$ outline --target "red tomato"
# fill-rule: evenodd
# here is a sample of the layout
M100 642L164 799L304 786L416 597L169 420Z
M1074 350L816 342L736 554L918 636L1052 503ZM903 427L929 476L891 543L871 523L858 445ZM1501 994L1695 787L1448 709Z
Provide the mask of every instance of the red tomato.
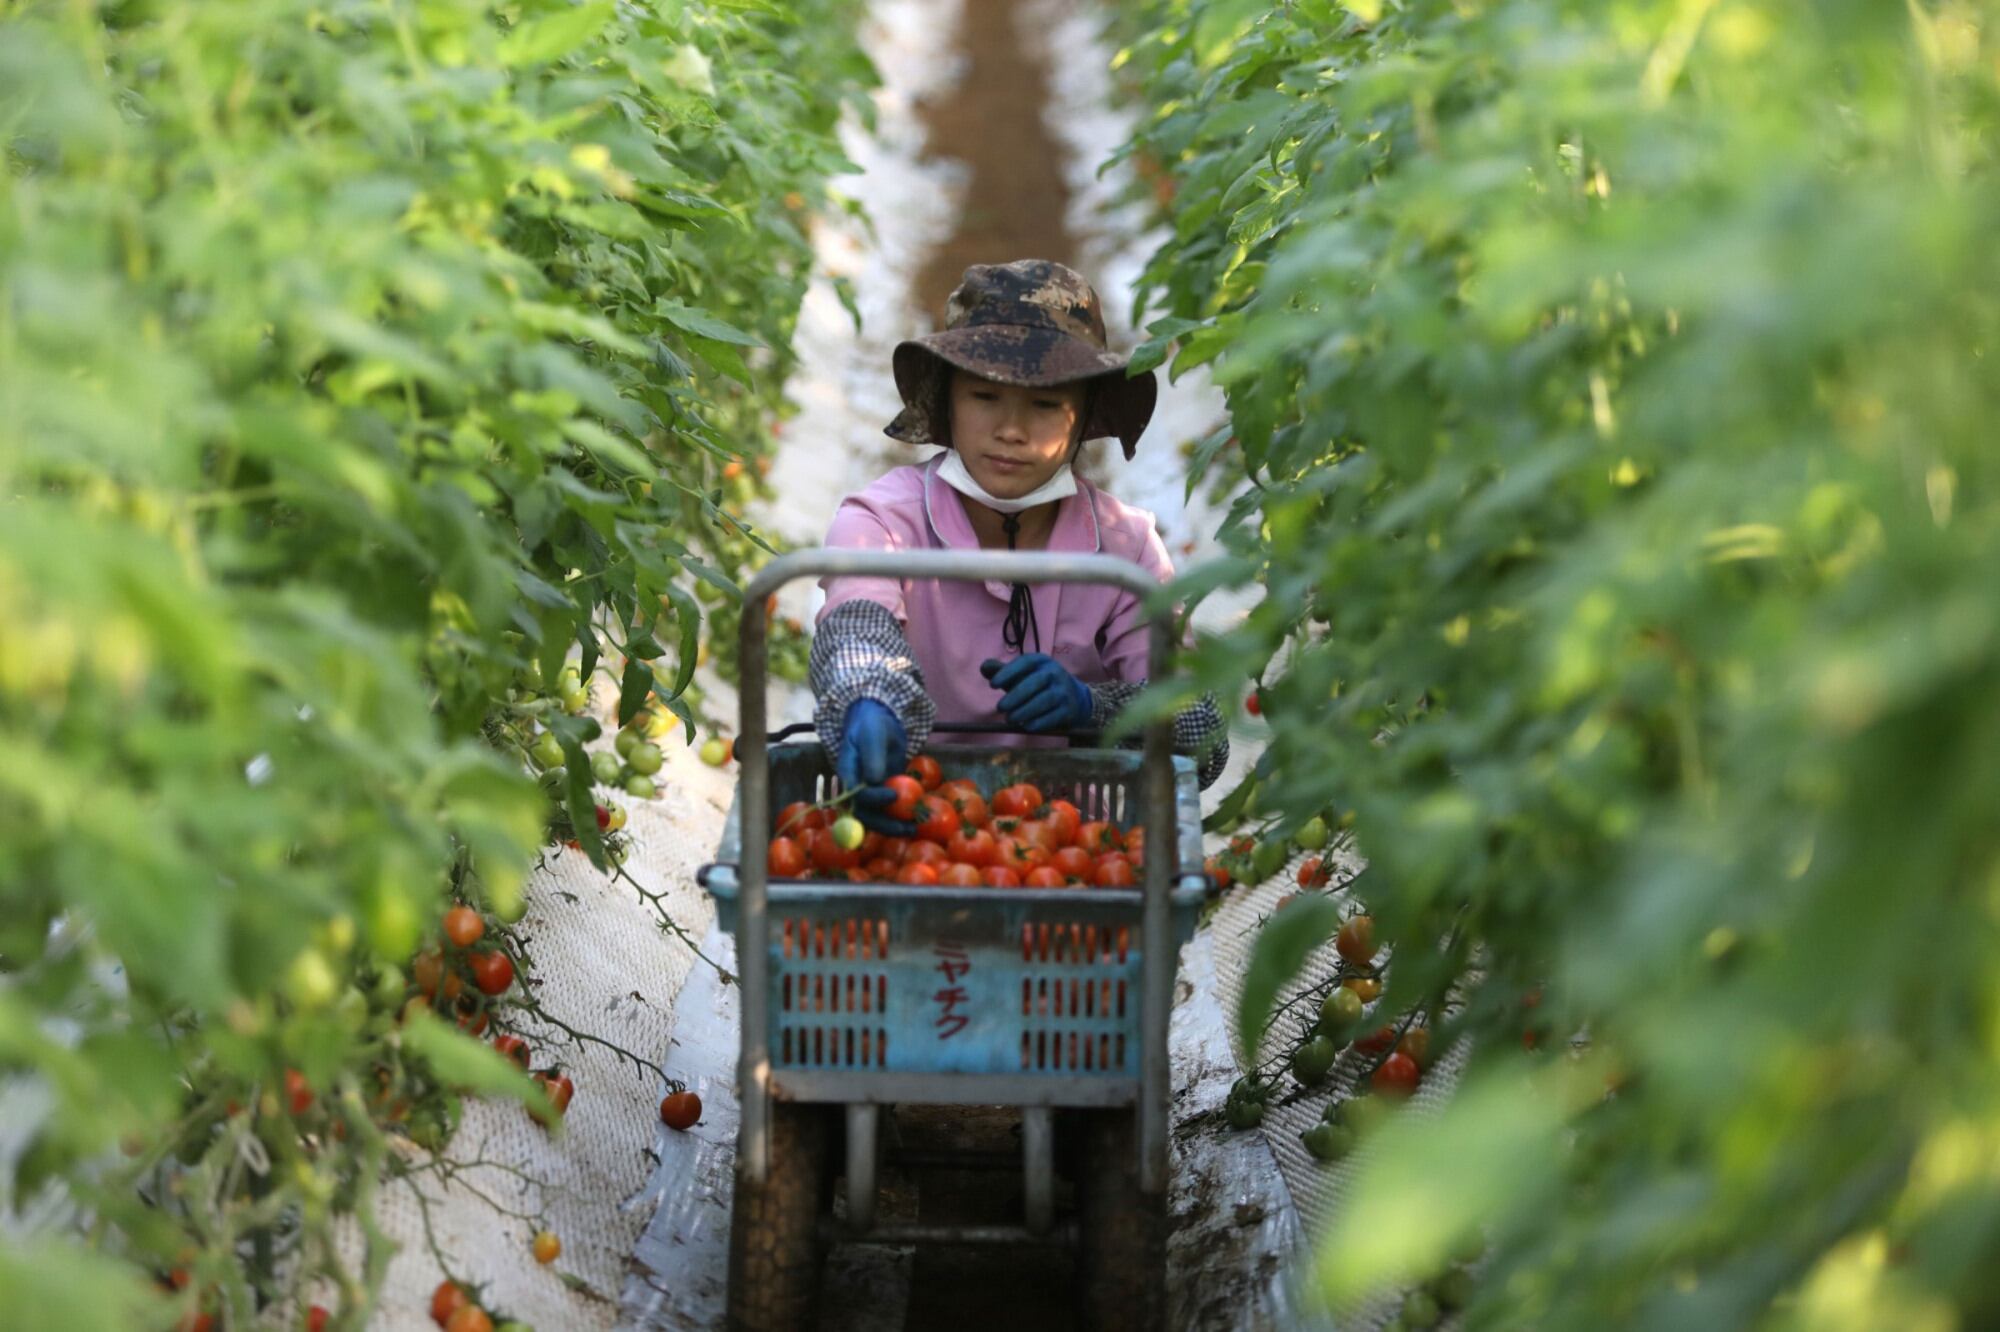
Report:
M286 1069L283 1076L285 1094L291 1113L296 1116L306 1113L313 1105L314 1093L302 1073L295 1069Z
M1083 822L1080 810L1071 801L1059 799L1048 803L1043 819L1053 828L1060 843L1067 844L1075 841L1077 833Z
M1262 707L1260 691L1253 690L1246 699L1244 705L1245 711L1252 716L1261 716Z
M807 852L808 857L815 869L827 877L838 878L844 877L845 871L860 864L861 858L859 849L843 850L830 833L818 833L814 838Z
M929 864L915 862L903 865L896 875L895 883L907 885L935 886L939 881L938 871Z
M902 863L911 839L892 837L884 837L876 851L869 857L887 859L897 864Z
M440 1283L433 1292L430 1309L432 1320L442 1327L446 1325L453 1314L470 1303L468 1294L454 1282L448 1280Z
M444 973L442 956L436 949L418 955L412 962L411 977L418 990L425 995L435 998Z
M883 854L883 848L887 841L883 834L871 830L866 831L858 850L864 863Z
M806 866L806 858L802 849L794 839L782 836L771 839L767 853L768 874L772 877L792 879L802 876Z
M574 1082L565 1074L559 1072L543 1077L541 1081L543 1086L558 1113L565 1113L574 1096Z
M1044 802L1040 790L1028 783L1019 783L996 792L992 805L992 811L996 817L1027 818L1039 809Z
M1132 863L1122 855L1108 854L1097 858L1092 882L1098 887L1128 887L1135 885L1136 877Z
M443 917L443 928L446 936L456 947L465 948L476 942L483 935L485 927L484 922L477 912L468 907L461 905L450 908Z
M867 881L887 882L893 879L900 866L898 861L885 857L878 857L869 861L864 868Z
M942 784L943 778L941 767L935 758L928 756L920 756L910 761L907 772L918 779L926 791L934 790Z
M1398 1098L1405 1098L1414 1092L1420 1079L1420 1071L1415 1060L1406 1054L1399 1052L1390 1055L1375 1071L1371 1079L1371 1088L1375 1093Z
M1065 886L1064 878L1060 872L1049 866L1043 865L1030 870L1024 880L1026 886L1032 888L1059 888Z
M968 780L961 779L944 782L933 794L948 801L959 813L963 823L968 826L984 826L990 822L992 815L987 802L976 784Z
M981 887L982 880L979 866L956 861L947 865L939 876L939 881L943 886L964 887Z
M971 794L951 799L950 803L957 812L964 826L971 827L984 827L991 822L991 812L983 796L975 791Z
M1091 853L1081 847L1072 846L1062 848L1054 853L1050 862L1051 867L1062 875L1065 881L1073 883L1087 883L1094 874L1095 865Z
M1314 856L1301 863L1296 876L1298 884L1306 889L1330 884L1331 872L1320 857Z
M952 859L942 845L935 842L927 841L917 841L911 843L906 851L903 863L907 865L916 864L926 865L938 871Z
M829 825L825 811L801 801L795 801L783 808L779 813L776 824L777 835L794 836L808 828L821 828Z
M1394 1026L1385 1025L1369 1035L1355 1040L1354 1047L1363 1054L1378 1054L1388 1049L1395 1038Z
M508 1033L504 1033L494 1037L493 1046L495 1050L518 1065L525 1071L529 1066L531 1054L529 1045L522 1037Z
M919 806L921 820L918 830L918 838L943 846L960 830L961 820L956 810L947 802L939 800L928 800Z
M453 1314L446 1325L446 1332L494 1332L494 1326L489 1315L475 1305L468 1304Z
M1022 842L1039 847L1046 852L1052 854L1064 844L1057 836L1053 827L1044 821L1036 820L1026 820L1019 825L1014 834Z
M886 811L890 817L903 820L915 819L918 803L924 795L924 788L916 778L906 775L898 775L889 778L887 785L897 792L897 799Z
M870 881L870 875L865 867L859 866L847 868L843 873L847 880L854 883L865 883Z
M1122 850L1123 842L1117 828L1106 821L1093 821L1080 826L1074 839L1074 844L1094 855L1109 851Z
M495 997L505 992L513 983L515 972L514 964L507 954L498 950L471 954L469 961L475 984L482 993Z
M1227 890L1233 884L1233 877L1227 868L1218 857L1211 856L1206 859L1204 867L1207 874L1216 884L1219 889Z
M996 864L999 853L999 845L993 834L982 828L975 828L969 833L962 829L946 842L946 850L953 860L977 866L986 866Z
M990 865L982 871L982 882L990 887L1001 888L1017 888L1022 886L1022 879L1015 870L999 865Z
M672 1129L684 1131L699 1121L702 1111L701 1101L697 1094L684 1090L670 1094L662 1100L659 1111L662 1122Z
M330 1312L322 1306L316 1304L309 1307L306 1320L306 1332L323 1332L330 1319Z
M1050 854L1047 849L1027 842L1015 836L1007 835L998 838L998 863L1022 873L1046 865Z
M1336 947L1340 956L1353 965L1364 966L1371 962L1377 950L1373 937L1373 922L1370 916L1363 914L1348 919L1342 926L1337 936Z
M1407 1031L1398 1045L1398 1052L1408 1056L1421 1070L1428 1062L1429 1030L1423 1027L1413 1027Z

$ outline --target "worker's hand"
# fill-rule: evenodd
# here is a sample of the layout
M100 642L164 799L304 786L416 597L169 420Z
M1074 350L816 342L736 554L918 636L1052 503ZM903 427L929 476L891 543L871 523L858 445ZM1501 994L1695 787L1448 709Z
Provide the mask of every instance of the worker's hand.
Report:
M981 664L981 672L994 688L1006 691L998 704L999 711L1018 729L1033 732L1055 732L1082 729L1092 721L1093 701L1089 689L1050 656L1038 653L1024 655L1004 664L991 658Z
M847 707L837 752L836 774L844 790L854 790L853 813L863 826L887 836L913 837L917 828L911 821L891 817L885 810L897 800L897 793L886 785L889 778L903 772L907 766L907 740L902 726L892 709L877 700L862 697Z

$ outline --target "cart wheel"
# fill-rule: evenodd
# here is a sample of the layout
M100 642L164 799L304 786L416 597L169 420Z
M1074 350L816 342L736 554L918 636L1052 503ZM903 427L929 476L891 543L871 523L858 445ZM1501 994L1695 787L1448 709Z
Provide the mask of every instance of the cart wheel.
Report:
M728 1292L728 1326L738 1332L787 1332L814 1326L822 1253L818 1229L828 1196L828 1118L823 1106L771 1104L769 1171L763 1185L753 1185L738 1174L732 1208Z
M1079 1265L1084 1311L1083 1326L1117 1332L1152 1332L1164 1326L1166 1209L1164 1195L1148 1195L1139 1190L1136 1113L1130 1110L1090 1112L1084 1116L1078 1197L1080 1230Z

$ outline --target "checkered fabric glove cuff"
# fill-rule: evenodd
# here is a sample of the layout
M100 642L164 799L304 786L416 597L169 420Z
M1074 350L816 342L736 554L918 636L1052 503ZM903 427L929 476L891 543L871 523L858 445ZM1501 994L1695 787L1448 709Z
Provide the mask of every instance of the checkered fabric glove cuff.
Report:
M1205 696L1176 714L1173 720L1173 747L1175 752L1197 759L1199 785L1205 789L1219 777L1226 766L1230 752L1226 727L1213 695ZM1141 692L1145 685L1112 681L1088 685L1092 698L1092 725L1100 730L1107 728L1127 704ZM1121 743L1124 748L1141 748L1144 736L1133 736Z
M838 605L818 624L811 646L808 681L816 699L814 723L830 762L835 761L847 708L858 699L871 698L891 708L902 725L912 757L923 750L937 715L901 625L890 610L875 601L856 599Z

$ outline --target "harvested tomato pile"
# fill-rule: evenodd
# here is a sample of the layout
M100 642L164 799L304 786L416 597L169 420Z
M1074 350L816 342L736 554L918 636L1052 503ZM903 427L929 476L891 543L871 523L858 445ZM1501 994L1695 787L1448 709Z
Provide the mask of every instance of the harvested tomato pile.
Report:
M1033 784L1020 783L995 791L990 802L971 780L945 780L936 759L919 756L904 774L889 779L899 798L885 812L917 826L914 838L892 837L864 829L854 816L839 812L845 796L824 806L795 802L781 810L768 849L768 871L773 878L821 877L854 881L966 887L1031 888L1133 887L1144 864L1144 831L1100 820L1086 821L1076 804L1064 799L1047 800Z

